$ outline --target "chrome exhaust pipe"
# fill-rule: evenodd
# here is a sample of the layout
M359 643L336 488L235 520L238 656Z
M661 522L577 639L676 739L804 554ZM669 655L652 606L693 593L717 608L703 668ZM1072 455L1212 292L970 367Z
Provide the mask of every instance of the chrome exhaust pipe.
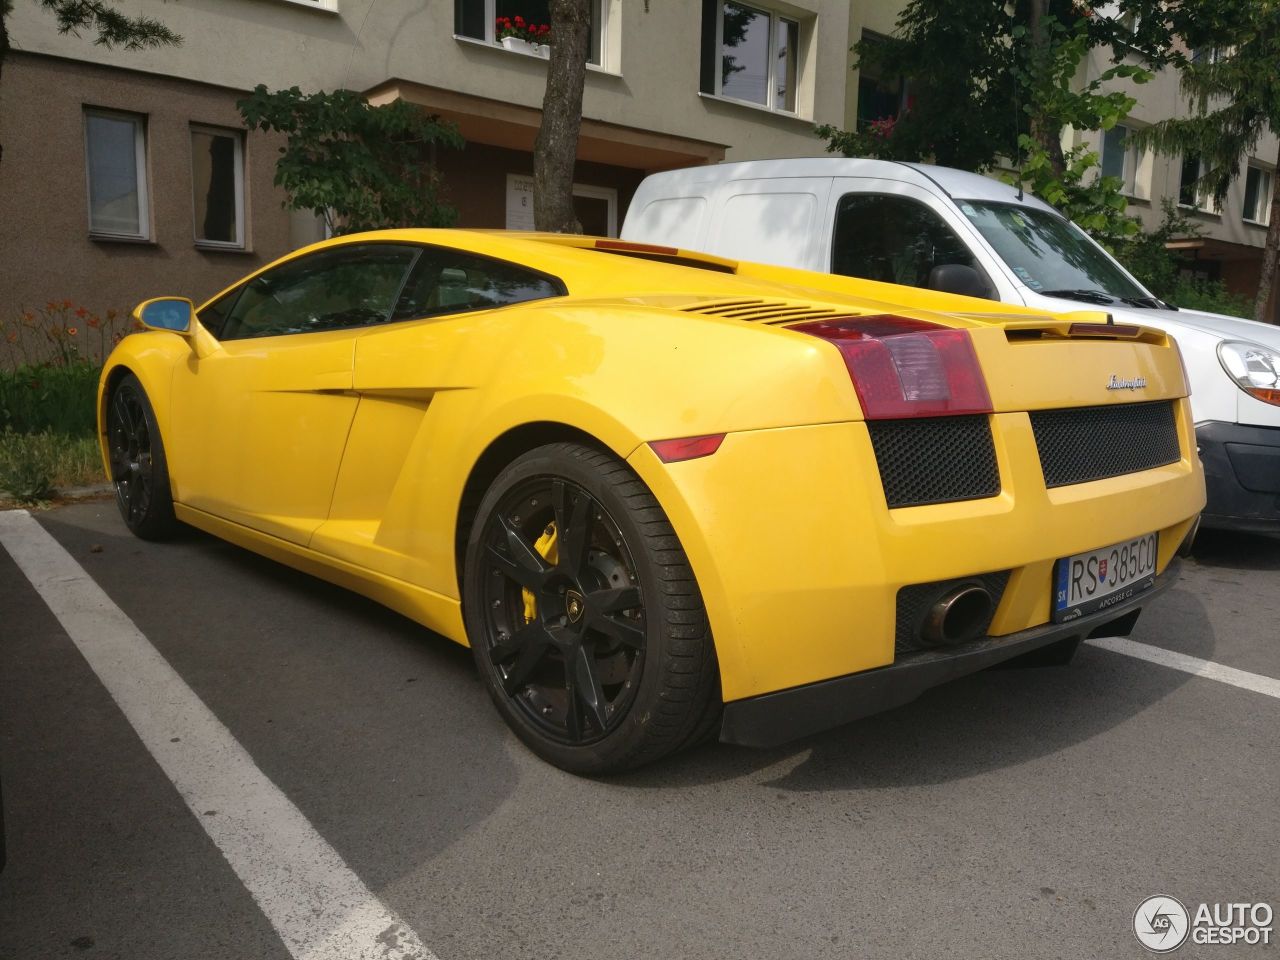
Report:
M931 606L924 620L921 631L921 641L931 646L954 644L974 639L981 635L992 613L992 598L988 590L978 584L967 584L951 590Z

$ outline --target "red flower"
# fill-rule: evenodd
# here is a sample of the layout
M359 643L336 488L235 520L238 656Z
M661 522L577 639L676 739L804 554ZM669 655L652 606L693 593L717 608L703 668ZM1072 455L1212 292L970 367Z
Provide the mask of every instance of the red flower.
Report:
M525 20L519 15L514 16L514 22L515 26L520 27L525 27Z
M57 309L57 304L52 300L46 302L45 309L48 311L52 311Z
M72 326L66 328L66 333L70 336L75 337L78 333L78 328Z
M69 299L63 299L61 306L65 309L69 309L74 306L73 301Z
M84 318L88 315L88 311L85 307L81 306L75 310L75 315L80 318Z
M100 319L96 315L91 317L87 321L87 325L92 329L98 329L100 325Z

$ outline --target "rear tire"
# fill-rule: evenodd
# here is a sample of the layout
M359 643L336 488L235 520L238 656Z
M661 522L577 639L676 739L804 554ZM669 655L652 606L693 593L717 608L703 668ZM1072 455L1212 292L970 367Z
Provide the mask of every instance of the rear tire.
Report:
M106 417L107 439L112 483L115 489L117 504L126 525L136 536L148 540L162 540L173 536L178 525L174 512L164 447L152 406L139 380L131 373L125 375L114 387L108 401Z
M558 443L536 448L502 470L482 499L467 543L463 585L464 619L477 667L500 714L520 739L542 758L567 771L583 774L611 773L650 763L695 741L713 728L721 709L714 647L701 595L684 551L657 500L626 464L605 452L578 444Z

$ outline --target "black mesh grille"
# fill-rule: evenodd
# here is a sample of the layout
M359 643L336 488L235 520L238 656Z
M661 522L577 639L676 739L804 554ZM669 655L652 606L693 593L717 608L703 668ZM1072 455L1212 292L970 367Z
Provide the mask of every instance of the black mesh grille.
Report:
M890 508L992 497L1000 492L1000 481L989 420L985 415L921 419L872 421L868 425L886 499Z
M958 587L969 584L978 584L986 588L992 599L991 614L982 626L981 635L985 635L1007 585L1010 571L997 572L950 580L911 585L900 588L897 594L895 652L900 655L928 648L919 638L926 615L934 603Z
M1031 412L1030 416L1046 485L1051 488L1133 473L1176 462L1180 457L1173 402L1156 402Z

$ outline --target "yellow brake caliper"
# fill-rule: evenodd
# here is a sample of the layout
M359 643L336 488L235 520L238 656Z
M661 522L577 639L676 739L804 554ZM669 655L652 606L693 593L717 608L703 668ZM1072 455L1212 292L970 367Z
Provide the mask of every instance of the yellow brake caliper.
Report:
M542 535L534 542L534 548L543 559L552 564L558 563L557 531L554 520L547 525ZM528 588L523 588L522 593L524 618L526 623L533 621L537 615L537 602L535 596Z

